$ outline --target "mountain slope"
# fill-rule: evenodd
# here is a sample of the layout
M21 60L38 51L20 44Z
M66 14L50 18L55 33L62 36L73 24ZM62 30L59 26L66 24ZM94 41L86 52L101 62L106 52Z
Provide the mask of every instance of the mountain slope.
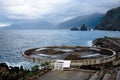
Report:
M21 22L15 23L8 27L4 27L3 29L51 29L55 26L54 25L46 21L25 21Z
M73 27L79 27L83 25L84 24L89 27L92 28L97 25L98 25L101 20L102 19L104 14L94 13L94 14L83 16L79 16L69 20L61 23L56 26L60 29L69 29Z
M94 29L103 30L115 30L116 32L116 30L120 31L120 7L116 8L115 8L108 11L107 12L103 18L100 24L101 25L99 25Z

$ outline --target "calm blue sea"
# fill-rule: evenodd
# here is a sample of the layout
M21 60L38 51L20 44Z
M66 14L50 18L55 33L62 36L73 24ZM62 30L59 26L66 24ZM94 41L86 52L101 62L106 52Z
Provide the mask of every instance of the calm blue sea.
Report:
M21 53L30 48L40 47L51 46L82 46L91 46L94 39L106 36L113 37L120 37L120 32L108 31L77 31L61 30L0 30L0 62L5 62L10 65L14 66L27 65L31 64L24 60Z

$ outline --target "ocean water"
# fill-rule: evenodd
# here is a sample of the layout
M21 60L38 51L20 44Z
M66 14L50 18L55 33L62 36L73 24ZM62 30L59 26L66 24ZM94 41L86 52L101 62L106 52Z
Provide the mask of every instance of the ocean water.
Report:
M92 46L92 42L94 39L106 36L113 37L120 37L120 32L110 31L77 31L61 30L0 30L0 62L5 62L9 65L14 66L26 65L30 65L33 63L30 63L24 60L22 56L22 53L26 50L32 48L42 47L49 46Z

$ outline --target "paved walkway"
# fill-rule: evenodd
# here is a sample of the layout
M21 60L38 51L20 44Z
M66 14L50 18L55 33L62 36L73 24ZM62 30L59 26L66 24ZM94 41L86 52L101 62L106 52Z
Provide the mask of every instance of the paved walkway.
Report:
M116 80L120 80L120 71L117 72Z
M94 75L93 74L89 80L99 80L98 72L97 71Z
M103 78L103 80L111 80L111 74L107 73L106 73Z
M38 79L41 80L88 80L88 77L93 74L95 73L82 72L80 71L51 71L43 75Z

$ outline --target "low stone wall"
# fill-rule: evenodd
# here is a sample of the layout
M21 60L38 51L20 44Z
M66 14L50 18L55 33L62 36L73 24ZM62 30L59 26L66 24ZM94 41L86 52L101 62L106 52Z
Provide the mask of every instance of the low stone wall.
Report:
M113 62L114 67L115 66L120 64L120 58L119 60L114 60Z
M41 64L42 63L49 62L50 63L54 63L56 61L52 60L42 60L38 58L36 58L30 57L26 55L23 53L23 56L25 60L32 62Z
M103 63L110 62L116 59L116 56L110 56L112 57L102 58L98 59L100 58L96 59L90 59L78 60L74 60L73 62L73 59L71 65L77 65L75 66L80 65L90 65L99 64Z

